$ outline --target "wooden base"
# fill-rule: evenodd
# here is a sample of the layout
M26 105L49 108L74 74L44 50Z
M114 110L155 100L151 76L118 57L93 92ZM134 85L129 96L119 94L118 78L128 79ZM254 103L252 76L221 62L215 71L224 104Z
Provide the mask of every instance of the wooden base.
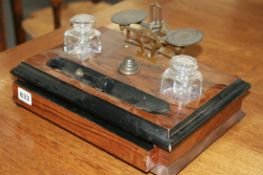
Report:
M106 28L101 28L104 50L101 54L85 63L71 60L59 48L27 59L10 72L17 78L14 84L14 99L16 103L34 112L115 156L146 172L152 172L160 175L177 173L221 135L242 117L242 112L240 112L242 100L249 88L249 84L235 76L220 72L199 63L200 69L204 77L203 94L199 99L183 106L175 100L161 94L159 88L162 74L167 67L168 60L159 54L159 64L154 64L142 58L136 58L141 70L138 75L128 77L118 73L116 67L125 56L136 53L137 48L131 45L127 48L123 48L122 40L123 36L119 33ZM28 92L18 95L18 86ZM83 70L83 76L75 75L78 70ZM32 103L27 101L32 95Z
M102 36L102 41L104 49L102 53L91 59L85 62L74 60L68 55L63 52L61 48L54 49L27 59L11 71L14 76L50 93L55 95L59 98L64 100L97 119L102 120L106 123L120 129L124 132L157 146L167 151L172 152L176 146L203 125L225 108L235 99L246 93L250 87L248 83L235 76L216 70L200 63L199 67L204 78L202 96L194 101L184 105L169 96L160 93L160 89L161 75L168 66L168 59L159 54L159 64L154 64L143 58L136 58L137 62L140 66L140 73L133 76L128 76L118 73L117 68L125 56L135 54L138 48L131 45L124 49L122 41L123 36L118 32L105 28L101 28ZM84 74L76 74L80 69Z
M240 120L244 114L240 110L243 96L236 99L193 133L176 146L171 153L157 147L136 139L126 133L120 131L116 128L109 131L109 127L115 128L112 126L107 126L108 128L93 121L85 117L67 109L67 105L61 105L54 101L55 97L49 98L50 94L28 85L19 80L14 82L13 86L14 96L14 101L18 104L30 110L35 113L67 130L89 142L145 172L152 172L159 175L165 175L176 174L188 164L218 138L229 129L229 128ZM22 88L32 95L32 105L29 105L18 99L18 87Z

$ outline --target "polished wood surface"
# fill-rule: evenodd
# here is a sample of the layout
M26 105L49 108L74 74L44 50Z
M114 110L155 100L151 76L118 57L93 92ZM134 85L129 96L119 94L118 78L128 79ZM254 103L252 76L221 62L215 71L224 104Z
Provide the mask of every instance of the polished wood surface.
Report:
M242 109L246 112L246 117L230 130L183 170L180 174L198 174L202 175L219 174L243 174L262 174L263 154L263 132L262 128L263 120L261 116L263 112L263 68L262 54L263 32L263 2L259 0L231 0L211 1L205 0L189 1L168 1L162 0L163 8L169 7L174 10L163 11L168 23L175 27L193 27L201 29L205 34L205 38L198 47L188 47L185 52L197 57L199 61L231 74L235 74L252 84L252 88L249 95L245 98ZM15 66L22 60L59 45L63 42L63 28L15 48L6 51L0 54L0 102L1 106L0 121L0 174L132 174L143 174L143 173L93 146L45 120L15 105L12 101L12 78L9 73L10 69ZM96 15L98 25L105 25L109 23L109 27L117 27L110 23L109 17L116 11L133 7L142 7L148 10L147 1L124 1Z
M185 105L181 105L173 99L161 94L159 88L160 90L161 75L169 65L169 59L160 54L158 56L158 64L153 63L145 58L141 58L136 55L140 48L130 44L126 50L123 46L125 38L126 37L119 32L105 28L100 28L102 35L101 39L103 44L103 52L95 58L81 64L97 71L114 79L136 88L148 94L161 99L169 104L170 110L167 114L158 114L150 113L120 99L107 94L107 93L99 91L92 87L66 75L48 66L47 64L49 60L60 56L62 57L66 55L62 53L63 48L59 48L33 57L26 60L24 62L47 74L90 94L96 95L97 97L128 111L141 118L149 122L168 130L176 126L186 119L189 115L208 102L216 95L224 90L235 81L237 80L237 77L232 75L215 70L205 65L199 64L199 69L204 77L203 88L203 93L200 98ZM140 73L135 76L125 76L118 73L118 67L126 56L131 56L129 55L135 56L137 62L140 66Z
M171 166L176 160L180 160L185 154L189 152L196 146L206 139L209 134L210 134L218 128L219 128L234 115L241 112L240 111L241 105L243 98L240 97L232 102L225 108L206 123L201 127L195 131L195 132L185 139L175 147L173 152L169 153L164 151L160 151L159 156L159 162L164 166ZM209 138L212 140L215 140L215 138L219 137L218 135L213 138ZM221 128L222 132L226 132L226 131L222 129Z
M91 121L87 120L75 113L68 110L33 91L24 86L23 83L15 81L13 85L14 100L18 104L62 127L89 142L95 145L120 159L145 172L152 172L158 175L171 175L179 172L211 144L235 124L241 120L244 116L244 114L240 109L243 96L235 100L196 131L180 143L172 152L168 152L159 148L156 146L148 150L144 149L125 139L111 132ZM31 93L33 101L31 106L18 99L18 87L23 89Z
M151 170L154 174L166 175L177 174L190 163L200 154L208 147L227 131L234 125L243 118L244 114L241 110L237 112L218 127L216 128L211 128L210 126L206 125L208 128L213 129L211 133L204 138L202 139L198 139L203 137L202 136L198 138L198 137L196 141L198 143L193 145L192 141L187 139L185 143L184 141L181 146L186 148L182 148L182 153L180 153L180 147L178 153L176 149L175 151L168 156L166 152L160 151L159 154L159 163L156 167ZM206 130L206 126L195 133L202 135L201 133ZM166 164L162 162L163 161L165 162L167 159L172 161L171 164ZM177 157L177 156L179 152L180 157Z
M144 58L136 57L141 70L139 75L133 76L125 76L118 73L117 68L125 56L130 55L137 55L138 47L131 45L127 48L123 47L125 36L119 32L104 27L98 29L102 32L103 53L85 62L79 63L113 78L143 91L154 96L161 98L169 104L171 111L167 114L158 114L149 113L122 100L95 89L75 79L68 76L69 72L65 74L48 66L48 62L55 58L68 56L62 52L62 47L53 49L22 61L49 76L57 78L59 82L64 82L89 94L91 94L130 112L141 118L157 126L161 126L167 130L179 124L200 107L236 80L236 77L213 69L203 65L199 65L200 70L205 78L204 85L204 93L200 99L179 108L177 103L173 102L175 104L170 103L167 98L159 93L160 82L161 75L168 65L169 59L162 55L158 55L158 64L153 63ZM188 154L195 146L197 150L203 150L207 147L201 143L213 132L217 129L226 132L226 129L221 129L229 118L240 111L242 98L240 97L231 103L197 130L169 152L159 149L159 151L151 150L144 150L130 141L126 140L121 137L86 119L50 101L31 91L33 102L32 107L26 104L17 99L17 84L14 82L14 98L17 103L47 119L108 152L138 168L146 172L150 171L154 166L159 175L164 175L159 171L173 171L171 169L178 171L196 157L202 151L191 151L194 153ZM174 168L174 163L180 161L182 165L180 168ZM105 114L105 118L119 117L112 114ZM207 140L213 141L221 135L215 135ZM26 77L21 78L18 72L17 76L26 81ZM182 161L183 157L188 157L187 161ZM108 122L116 127L121 127L116 124ZM137 130L135 126L132 130ZM100 116L94 116L96 119ZM102 106L99 110L103 110ZM155 148L159 146L157 143ZM138 130L141 129L138 125ZM81 98L75 101L81 100Z
M152 169L157 161L158 157L157 150L159 149L154 148L147 150L138 146L135 144L119 136L97 124L92 121L86 119L73 112L68 110L57 104L52 102L35 92L31 91L20 85L14 83L13 87L14 99L16 103L28 109L37 114L62 127L76 135L93 144L122 160L134 166L143 171L147 172ZM19 86L31 93L33 101L32 106L29 106L18 99L17 90Z

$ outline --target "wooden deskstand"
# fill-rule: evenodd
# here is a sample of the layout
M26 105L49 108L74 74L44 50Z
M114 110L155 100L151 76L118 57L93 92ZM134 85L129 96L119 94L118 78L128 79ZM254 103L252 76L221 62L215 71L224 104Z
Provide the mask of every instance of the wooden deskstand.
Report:
M118 73L117 68L124 57L136 53L138 48L131 46L125 49L123 46L123 36L117 32L102 28L102 41L104 44L104 50L102 54L86 63L86 66L119 81L135 87L147 93L167 101L170 104L171 112L165 116L160 114L152 114L132 106L84 84L65 75L47 66L48 61L59 56L58 50L51 51L28 59L12 71L16 78L13 85L14 101L20 105L43 117L104 150L111 154L145 172L152 172L159 175L176 174L232 126L240 120L244 115L241 109L241 103L249 87L247 83L234 76L229 75L200 64L200 69L204 77L204 92L202 97L179 110L179 105L159 94L160 75L168 65L168 60L160 55L159 64L154 64L144 59L140 58L136 59L141 67L140 75L127 77ZM78 108L78 105L63 99L41 86L43 79L30 78L33 72L39 73L48 77L52 77L61 83L97 97L126 111L136 116L138 120L149 123L162 129L162 131L169 133L173 128L177 128L174 132L177 136L182 139L167 146L156 140L146 137L135 131L125 129L113 122L115 116L108 115L102 118L85 113L85 110ZM18 88L22 88L32 95L32 104L25 103L18 98ZM181 133L186 133L182 136L181 137Z

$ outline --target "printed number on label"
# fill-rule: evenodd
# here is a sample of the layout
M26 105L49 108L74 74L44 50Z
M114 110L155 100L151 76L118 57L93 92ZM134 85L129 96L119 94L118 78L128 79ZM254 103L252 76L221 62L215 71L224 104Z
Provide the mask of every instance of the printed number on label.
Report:
M29 105L32 105L32 95L30 93L23 89L19 87L18 88L18 99Z

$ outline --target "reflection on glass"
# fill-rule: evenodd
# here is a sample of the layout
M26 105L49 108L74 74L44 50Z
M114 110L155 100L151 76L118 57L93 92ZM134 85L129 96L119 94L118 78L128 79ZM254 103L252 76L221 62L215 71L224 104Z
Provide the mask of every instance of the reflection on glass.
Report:
M72 55L75 58L82 59L80 60L85 60L91 58L102 51L102 46L100 38L101 33L97 30L95 28L95 17L91 15L85 14L78 14L80 15L73 16L70 20L71 25L72 27L64 33L64 51L68 54Z
M169 96L173 98L177 101L181 103L187 103L195 99L201 95L202 93L202 76L199 70L198 69L198 65L196 59L190 56L186 55L179 55L172 57L172 58L170 62L170 67L163 73L161 83L161 93L165 95Z

